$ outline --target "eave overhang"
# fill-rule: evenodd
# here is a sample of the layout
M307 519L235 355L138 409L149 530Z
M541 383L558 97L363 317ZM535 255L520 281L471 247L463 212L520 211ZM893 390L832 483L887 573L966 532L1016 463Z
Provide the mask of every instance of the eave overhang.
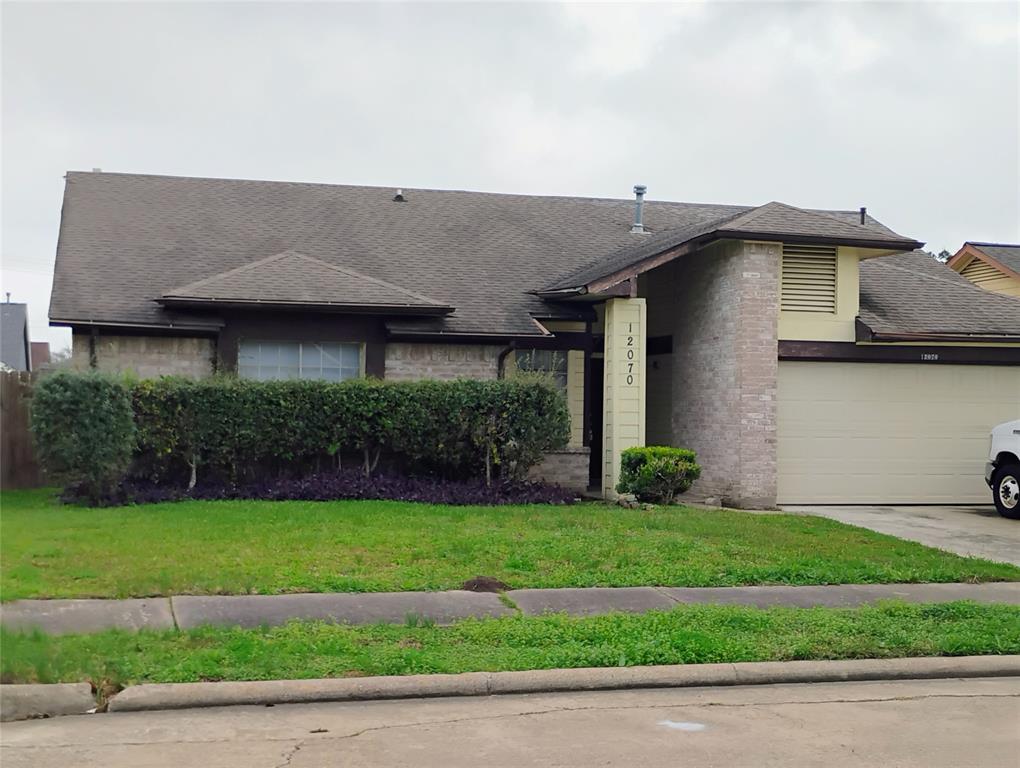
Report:
M931 332L875 331L858 317L855 322L855 341L864 343L875 342L928 343L956 343L1015 344L1020 343L1020 335L1008 334L971 333L951 331Z
M758 232L720 228L679 243L673 244L652 255L644 257L628 267L610 272L599 278L580 285L549 290L536 290L530 292L546 300L561 300L590 295L600 298L611 288L683 255L694 251L720 240L741 240L832 245L899 252L911 251L923 247L922 242L906 238L855 238L808 235L780 234L772 232Z
M215 320L196 322L175 320L162 323L151 323L129 322L117 320L104 320L73 318L51 318L48 323L52 327L86 327L109 328L166 330L182 330L208 332L215 332L224 327L225 322L221 320Z
M1020 273L981 250L980 245L966 243L959 251L947 260L946 265L958 272L962 272L973 260L977 259L1002 272L1005 276L1020 279Z
M155 300L160 304L167 307L210 310L227 308L232 309L266 309L284 311L311 311L331 313L386 315L407 315L432 317L449 315L456 309L451 306L396 304L362 304L323 302L301 302L283 301L204 298L177 296L163 296Z

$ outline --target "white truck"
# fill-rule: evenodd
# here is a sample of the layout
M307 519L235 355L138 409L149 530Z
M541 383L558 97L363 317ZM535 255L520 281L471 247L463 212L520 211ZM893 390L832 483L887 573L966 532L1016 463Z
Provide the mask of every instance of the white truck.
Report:
M1012 519L1020 519L1020 419L998 425L992 430L988 461L985 468L985 480L991 488L996 509L1002 516Z

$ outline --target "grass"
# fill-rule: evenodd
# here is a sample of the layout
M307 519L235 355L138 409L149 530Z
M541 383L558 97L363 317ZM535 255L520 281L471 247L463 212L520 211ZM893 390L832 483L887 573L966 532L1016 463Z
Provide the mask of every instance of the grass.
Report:
M129 633L122 631L63 636L0 632L0 679L4 682L70 682L88 680L104 689L133 683L281 679L693 663L1020 653L1020 608L959 602L933 605L884 604L850 609L749 608L728 606L679 606L669 611L581 618L554 616L467 620L448 627L410 622L406 625L357 627L295 622L282 627Z
M0 594L3 600L33 597L121 597L175 594L268 594L294 592L437 590L455 588L476 575L495 577L515 588L532 587L668 585L696 586L1020 580L1020 568L963 557L822 518L671 507L646 512L593 503L573 506L455 507L380 501L336 502L185 502L97 509L60 505L52 491L15 491L2 494L0 520Z

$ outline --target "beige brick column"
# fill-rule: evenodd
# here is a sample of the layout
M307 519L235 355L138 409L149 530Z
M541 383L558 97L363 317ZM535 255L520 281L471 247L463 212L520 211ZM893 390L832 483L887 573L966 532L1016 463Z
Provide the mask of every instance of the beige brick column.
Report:
M645 368L647 327L645 298L617 298L608 300L605 305L603 473L602 491L606 498L616 498L615 488L619 479L621 454L626 448L643 445L645 440Z

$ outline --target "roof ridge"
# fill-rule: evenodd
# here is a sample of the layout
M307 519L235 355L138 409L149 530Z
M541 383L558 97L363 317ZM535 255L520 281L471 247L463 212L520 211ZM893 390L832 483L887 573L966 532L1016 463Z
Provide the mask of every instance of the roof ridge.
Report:
M748 211L742 213L731 219L734 221L741 218L745 220L741 224L747 224L752 222L763 214L769 209L773 207L783 207L798 211L802 210L793 206L773 200L755 207Z
M320 259L308 255L294 249L288 249L279 253L268 256L238 267L233 268L164 292L162 296L172 296L182 294L187 290L192 290L212 281L260 267L288 257L296 257L322 266L350 277L354 277L360 280L365 280L436 306L445 306L442 302L381 279L366 275L350 268L332 264Z
M773 200L754 209L748 213L748 217L745 223L753 222L755 218L771 207L780 207L810 216L817 217L840 224L843 227L855 228L856 225L850 223L836 216L831 214L837 211L831 211L819 209L808 209L786 203L781 201ZM860 226L865 227L865 231L872 231L866 224ZM841 213L856 213L853 211L838 211Z
M424 295L389 282L385 280L368 275L362 273L345 266L331 264L322 260L297 251L286 252L317 263L328 268L346 275L353 276L399 292L438 306L444 306L443 303Z
M673 247L670 243L671 239L680 233L705 228L707 232L717 228L719 224L725 223L745 214L747 210L702 222L648 233L654 236L637 243L628 244L610 252L602 254L562 275L558 276L553 280L546 282L546 286L560 286L576 275L582 274L609 258L630 251L636 251L656 245L662 244L663 250ZM540 292L550 289L544 288L534 289Z
M192 176L171 174L140 173L117 171L103 171L99 172L75 170L68 170L64 173L88 178L117 176L123 177L193 181L235 182L255 184L283 185L297 187L321 187L333 189L356 189L390 191L401 189L406 193L421 192L480 195L495 197L625 203L634 203L633 197L618 197L489 191L458 188L418 187L378 184L344 184L324 182L205 176ZM744 213L762 206L741 203L699 202L677 200L655 199L645 197L645 205L684 206L706 208L740 208ZM857 213L853 210L832 209L831 213ZM810 213L822 213L815 210L797 208Z
M217 279L247 271L251 269L282 258L293 252L288 250L265 257L231 269L216 273L205 278L170 289L162 294L163 296L174 295L182 293L187 289L193 289ZM299 253L295 251L292 253Z
M985 290L967 281L966 284L958 282L952 279L946 279L940 276L926 273L921 270L916 270L897 264L883 264L883 266L926 279L936 281L967 292L978 291L991 296L999 296L1002 294L996 294ZM937 263L941 263L932 256L922 251L926 257ZM881 259L877 259L874 263L881 263ZM895 258L895 256L890 256L882 258ZM916 254L916 251L906 253Z

